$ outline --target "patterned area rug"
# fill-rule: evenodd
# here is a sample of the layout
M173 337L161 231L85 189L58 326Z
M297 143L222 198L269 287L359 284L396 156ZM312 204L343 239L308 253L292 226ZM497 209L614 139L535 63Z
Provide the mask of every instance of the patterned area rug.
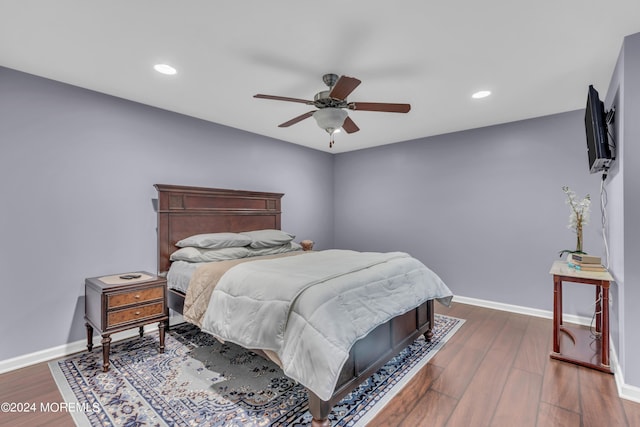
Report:
M300 385L286 377L276 365L234 344L223 344L189 324L183 324L172 328L166 338L165 354L157 352L157 334L152 334L115 343L111 346L110 372L102 373L102 351L85 352L48 364L66 402L72 402L77 410L71 413L79 426L286 426L310 425L311 417L308 412L306 390ZM434 338L430 344L421 337L335 406L330 418L333 426L364 426L444 344L465 321L436 314Z

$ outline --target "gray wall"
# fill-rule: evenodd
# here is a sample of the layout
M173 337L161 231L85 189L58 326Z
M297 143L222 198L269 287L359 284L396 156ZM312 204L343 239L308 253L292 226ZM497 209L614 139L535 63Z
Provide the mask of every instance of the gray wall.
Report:
M335 242L337 246L365 250L400 250L409 252L439 274L456 295L552 311L552 279L548 272L561 249L575 249L575 234L567 228L570 211L561 188L567 184L581 196L589 193L597 200L600 176L589 174L584 127L584 109L540 118L427 138L360 151L336 155L335 163ZM564 300L566 313L592 317L594 288L567 285ZM600 212L594 200L591 223L585 229L585 251L600 255L603 245L599 234Z
M0 257L2 296L0 300L0 361L84 338L84 278L138 269L156 272L156 216L152 201L157 196L153 183L159 183L284 192L282 228L294 232L300 239L313 238L319 248L331 247L333 235L332 156L328 154L44 79L0 67L0 198L1 202L0 231L3 241Z
M618 327L622 336L617 352L626 383L640 386L640 366L637 362L640 358L640 343L637 338L637 330L640 325L640 312L637 307L637 303L640 299L640 230L635 219L640 218L640 147L638 143L640 139L640 63L640 33L625 38L615 71L607 93L605 104L607 108L615 107L616 112L614 129L619 158L612 169L607 185L609 200L608 207L611 248L611 270L616 280L620 296L614 303L620 315Z

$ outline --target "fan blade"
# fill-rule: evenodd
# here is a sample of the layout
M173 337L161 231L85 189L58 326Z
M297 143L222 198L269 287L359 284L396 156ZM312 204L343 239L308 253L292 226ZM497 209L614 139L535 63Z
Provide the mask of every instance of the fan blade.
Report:
M352 77L342 75L338 80L335 85L331 90L328 97L335 99L344 100L361 82L360 80Z
M278 127L288 127L301 121L307 118L311 117L316 110L312 110L314 111L311 111L296 117L290 120L279 125Z
M378 103L356 102L352 102L354 103L349 103L348 108L354 110L367 111L390 112L401 113L405 113L409 112L411 108L410 104L388 103Z
M359 131L360 129L350 117L347 117L344 122L342 126L342 127L345 131L345 132L350 134Z
M314 103L313 101L296 98L277 96L267 95L261 94L257 94L253 96L255 97L254 98L266 99L293 102L303 103L309 105L313 105Z

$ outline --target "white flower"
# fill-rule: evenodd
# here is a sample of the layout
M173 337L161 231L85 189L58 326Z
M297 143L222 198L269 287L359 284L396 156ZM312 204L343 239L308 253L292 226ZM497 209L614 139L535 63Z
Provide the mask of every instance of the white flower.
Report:
M576 193L566 186L561 187L567 196L566 203L570 206L571 210L569 218L569 223L568 228L572 229L577 233L581 231L583 226L588 224L590 217L590 207L591 201L589 193L580 201L577 200Z

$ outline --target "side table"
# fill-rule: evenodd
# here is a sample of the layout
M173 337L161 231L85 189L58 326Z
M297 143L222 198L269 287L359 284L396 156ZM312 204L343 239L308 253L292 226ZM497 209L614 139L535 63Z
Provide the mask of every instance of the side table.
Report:
M111 338L112 333L138 327L142 338L144 325L158 321L160 353L164 351L165 323L168 318L168 313L166 299L167 292L166 279L146 272L137 272L90 278L85 279L85 316L87 332L87 349L91 352L93 345L93 332L94 328L102 335L103 366L103 372L107 372L109 368L109 358Z
M608 271L580 271L568 266L566 262L557 261L552 264L550 272L553 276L554 284L553 333L553 351L550 356L551 358L569 362L608 373L612 373L609 356L609 287L613 278ZM562 282L569 282L596 286L595 327L595 335L589 328L565 325L562 318ZM562 339L561 333L566 334L569 339Z

